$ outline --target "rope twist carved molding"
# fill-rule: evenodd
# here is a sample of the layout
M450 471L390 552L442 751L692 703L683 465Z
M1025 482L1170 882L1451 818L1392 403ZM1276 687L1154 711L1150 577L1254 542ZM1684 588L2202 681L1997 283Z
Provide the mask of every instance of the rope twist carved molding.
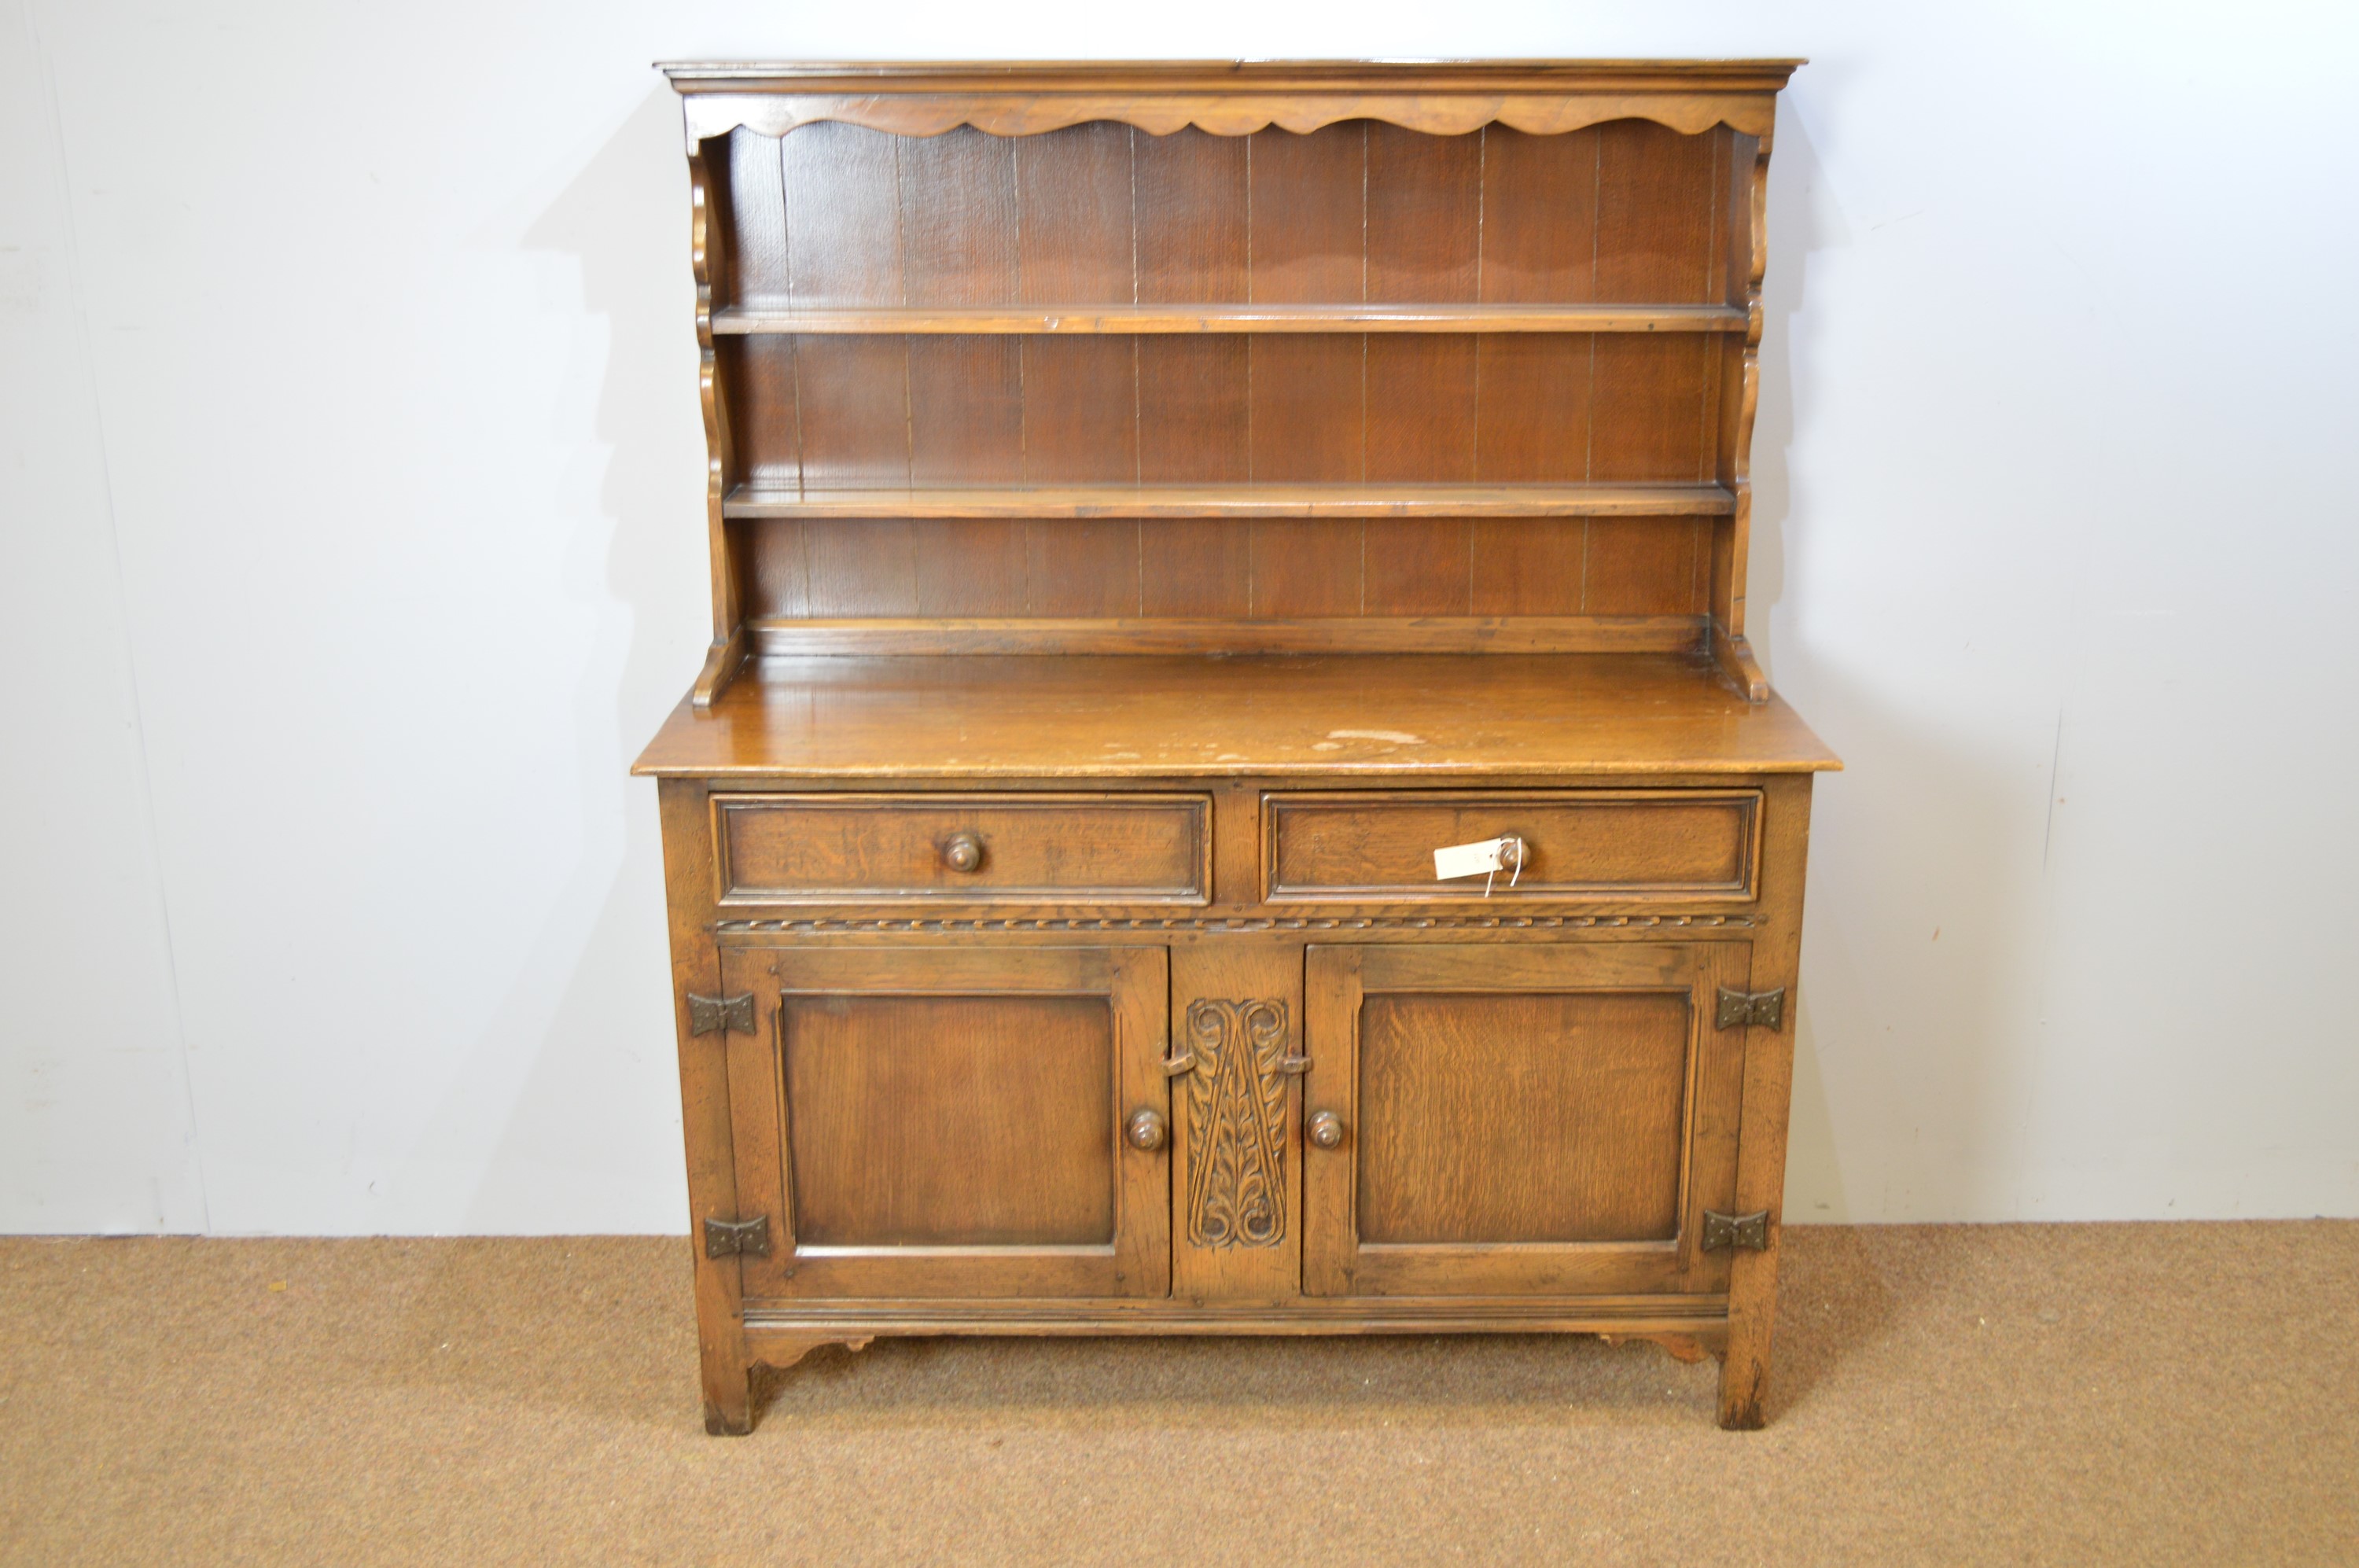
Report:
M1762 923L1753 915L1661 915L1474 916L1420 915L1413 916L1253 917L832 918L720 920L711 928L720 935L1071 931L1260 932L1264 931L1469 930L1495 931L1751 929Z
M1286 1076L1299 1064L1288 1055L1288 1007L1284 1002L1266 999L1225 1000L1201 998L1190 1003L1186 1012L1188 1138L1187 1215L1189 1239L1197 1247L1272 1247L1283 1238L1285 1227Z

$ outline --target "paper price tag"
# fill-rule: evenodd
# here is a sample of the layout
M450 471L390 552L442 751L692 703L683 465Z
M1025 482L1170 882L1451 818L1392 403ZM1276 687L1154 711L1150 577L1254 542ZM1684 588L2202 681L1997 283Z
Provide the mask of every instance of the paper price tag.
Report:
M1436 879L1448 879L1492 873L1506 867L1506 859L1508 838L1499 837L1484 841L1439 848L1433 851Z

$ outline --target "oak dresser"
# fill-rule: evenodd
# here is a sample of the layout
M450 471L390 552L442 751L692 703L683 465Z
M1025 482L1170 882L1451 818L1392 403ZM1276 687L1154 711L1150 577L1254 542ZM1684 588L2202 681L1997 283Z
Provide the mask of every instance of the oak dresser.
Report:
M686 109L714 637L702 673L636 766L659 782L708 1429L749 1431L752 1370L879 1335L1550 1332L1645 1337L1684 1357L1721 1356L1721 1423L1759 1425L1772 1323L1810 782L1836 761L1767 685L1744 635L1767 166L1784 62L687 65L666 67Z

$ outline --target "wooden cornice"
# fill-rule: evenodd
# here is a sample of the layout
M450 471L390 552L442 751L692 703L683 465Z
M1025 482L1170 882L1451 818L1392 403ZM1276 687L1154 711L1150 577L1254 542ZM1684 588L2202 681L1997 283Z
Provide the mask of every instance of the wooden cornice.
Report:
M963 125L1003 136L1028 135L1092 121L1114 121L1162 136L1190 125L1220 136L1248 135L1273 125L1297 134L1348 119L1375 119L1433 134L1464 134L1494 122L1534 134L1554 134L1614 119L1644 118L1691 135L1720 124L1766 139L1774 121L1774 96L1801 60L1764 60L1430 62L1271 61L872 63L669 62L659 66L684 98L690 147L740 127L778 136L799 125L829 119L898 134L934 136Z

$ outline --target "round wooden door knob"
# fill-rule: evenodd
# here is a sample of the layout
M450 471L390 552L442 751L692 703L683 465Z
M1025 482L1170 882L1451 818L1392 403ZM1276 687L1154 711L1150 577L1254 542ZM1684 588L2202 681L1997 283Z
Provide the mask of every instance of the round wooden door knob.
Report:
M1161 1149L1167 1141L1168 1125L1165 1117L1153 1108L1143 1108L1135 1112L1128 1119L1125 1130L1126 1140L1135 1148L1148 1153Z
M943 846L942 856L947 866L955 872L970 873L979 869L983 860L983 845L978 836L969 832L961 832L951 835Z
M1310 1117L1307 1129L1310 1141L1319 1149L1332 1149L1341 1146L1344 1137L1344 1128L1341 1118L1332 1112L1321 1111Z

